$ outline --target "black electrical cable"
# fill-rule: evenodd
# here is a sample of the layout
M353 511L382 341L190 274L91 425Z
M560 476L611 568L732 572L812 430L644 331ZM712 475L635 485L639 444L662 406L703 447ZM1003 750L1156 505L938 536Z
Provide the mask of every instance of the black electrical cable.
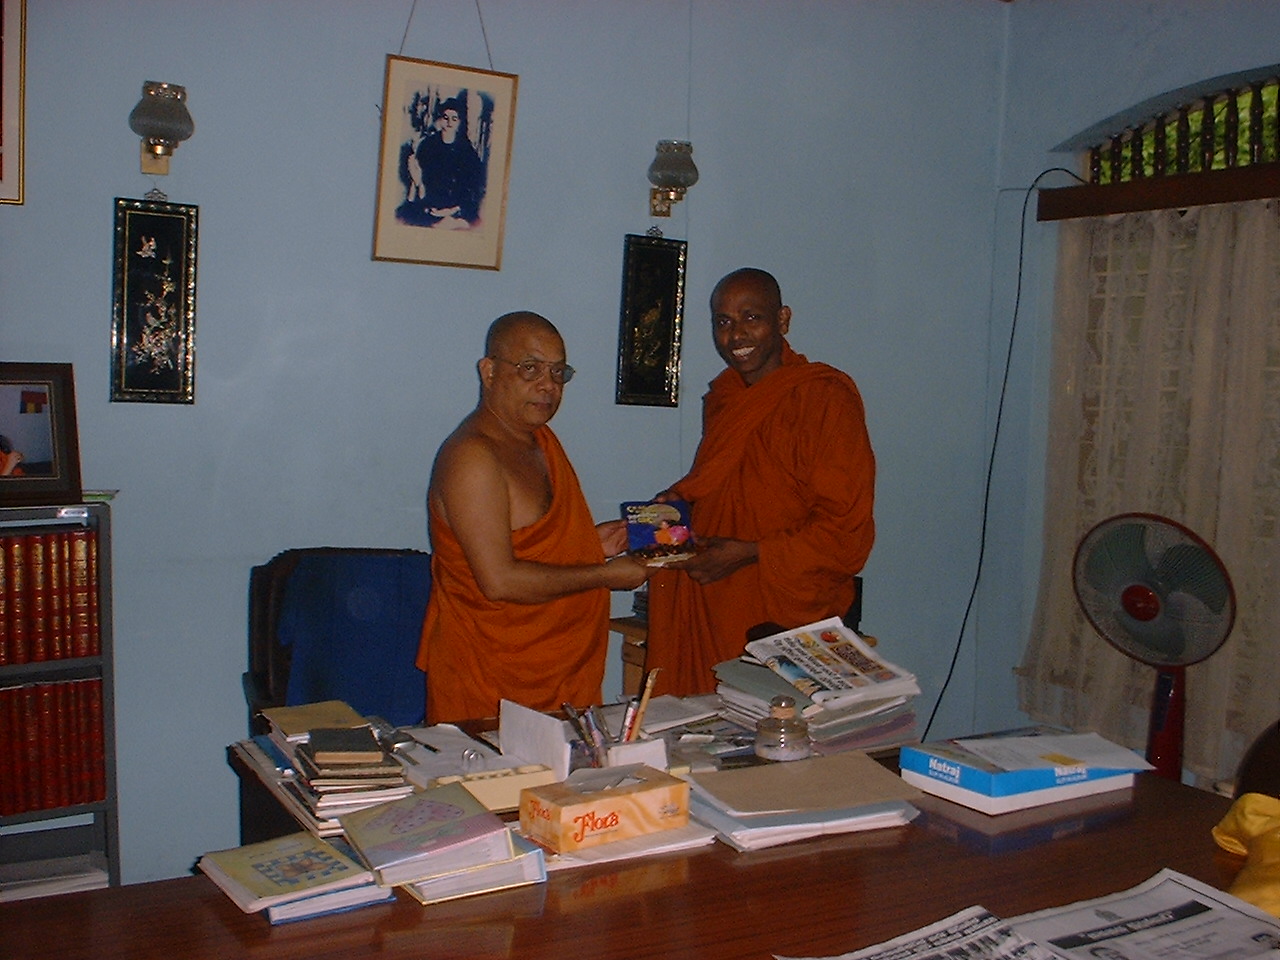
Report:
M1037 175L1025 191L1021 210L1015 297L994 429L988 462L985 482L978 555L972 585L947 673L920 738L926 741L941 703L954 674L968 621L975 602L985 557L992 479L1010 373L1012 356L1022 293L1027 208L1031 197L1042 178L1052 173L1064 173L1083 183L1082 179L1066 168L1051 167Z

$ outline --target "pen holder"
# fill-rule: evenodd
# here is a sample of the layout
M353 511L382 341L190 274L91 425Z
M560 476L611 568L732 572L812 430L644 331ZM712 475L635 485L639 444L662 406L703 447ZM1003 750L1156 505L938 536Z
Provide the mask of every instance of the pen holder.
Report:
M658 770L666 770L668 766L666 744L665 740L643 738L611 745L607 751L607 766L611 767L637 763L641 763Z

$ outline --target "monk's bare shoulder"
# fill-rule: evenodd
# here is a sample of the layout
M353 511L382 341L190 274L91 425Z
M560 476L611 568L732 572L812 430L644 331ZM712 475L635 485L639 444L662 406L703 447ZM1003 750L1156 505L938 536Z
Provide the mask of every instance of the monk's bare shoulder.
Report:
M461 422L440 447L434 464L430 487L432 497L439 503L441 497L448 497L452 492L470 489L482 483L502 478L504 472L499 449L493 438L477 426L472 416Z

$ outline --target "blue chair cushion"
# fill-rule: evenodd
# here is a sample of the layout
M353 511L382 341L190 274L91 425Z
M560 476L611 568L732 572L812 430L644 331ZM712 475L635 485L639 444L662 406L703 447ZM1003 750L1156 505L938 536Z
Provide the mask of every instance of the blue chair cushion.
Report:
M425 715L425 679L414 663L431 582L429 553L393 551L305 556L298 563L284 589L277 634L278 643L292 648L286 700L289 705L333 699L344 700L363 715L378 714L397 726L421 725Z

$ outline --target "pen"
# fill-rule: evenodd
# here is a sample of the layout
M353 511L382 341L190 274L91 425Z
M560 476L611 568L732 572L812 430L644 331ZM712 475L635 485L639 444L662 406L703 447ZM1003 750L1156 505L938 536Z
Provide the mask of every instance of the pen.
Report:
M639 701L637 697L632 697L627 704L621 722L620 732L618 738L620 742L628 742L632 739L632 735L635 717L638 710Z
M646 675L641 696L632 725L629 739L635 739L639 734L644 715L656 681L656 677L660 668L656 667Z
M594 758L595 752L595 744L582 716L569 702L563 702L562 708L578 736L587 746L591 751Z

